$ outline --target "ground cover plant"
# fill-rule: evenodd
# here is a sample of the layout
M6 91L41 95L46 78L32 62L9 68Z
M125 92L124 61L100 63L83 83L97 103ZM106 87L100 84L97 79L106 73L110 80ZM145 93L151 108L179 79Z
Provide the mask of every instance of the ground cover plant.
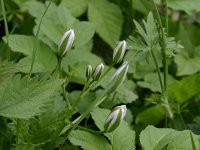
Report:
M0 44L0 150L133 150L177 150L200 150L200 144L200 60L200 0L86 0L0 0L0 33L1 37Z

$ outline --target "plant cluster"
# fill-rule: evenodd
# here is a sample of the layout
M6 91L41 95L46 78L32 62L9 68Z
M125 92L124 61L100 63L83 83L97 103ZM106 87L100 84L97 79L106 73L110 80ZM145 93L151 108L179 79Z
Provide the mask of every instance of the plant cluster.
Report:
M187 1L183 0L54 0L13 0L7 1L1 0L0 15L0 28L2 40L0 42L0 150L86 150L132 150L136 149L155 150L171 149L192 150L200 150L200 113L199 109L200 93L200 66L200 44L198 38L200 38L200 0Z

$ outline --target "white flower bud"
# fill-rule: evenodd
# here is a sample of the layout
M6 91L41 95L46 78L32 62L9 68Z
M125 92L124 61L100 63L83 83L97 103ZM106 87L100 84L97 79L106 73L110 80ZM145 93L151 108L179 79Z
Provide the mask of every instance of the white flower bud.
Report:
M97 81L100 77L103 71L104 67L104 65L102 63L97 66L96 67L93 73L93 77L94 81Z
M108 85L108 92L110 93L114 92L117 88L119 86L120 86L125 79L128 71L128 68L129 66L127 61L126 61L120 66L119 70L118 68L117 70L112 77Z
M122 122L126 114L127 109L126 106L127 105L120 105L122 106L118 106L114 108L108 116L105 122L104 127L104 128L106 132L111 132L115 130Z
M127 45L126 41L124 40L122 41L120 41L117 46L114 50L113 55L113 63L116 64L120 63L123 59L124 57Z
M89 64L86 70L86 76L88 80L92 75L93 71L93 69L91 65L90 65Z
M75 34L73 29L69 29L71 30L66 31L62 37L60 41L60 43L58 47L58 54L61 58L62 57L70 50L75 38Z

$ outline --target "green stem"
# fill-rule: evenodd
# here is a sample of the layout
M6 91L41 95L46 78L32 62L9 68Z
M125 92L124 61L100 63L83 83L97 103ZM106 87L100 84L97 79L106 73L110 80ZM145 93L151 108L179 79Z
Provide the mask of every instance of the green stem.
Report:
M85 90L83 90L83 91L75 101L72 107L71 114L70 112L69 117L75 110L82 98L94 87L101 81L104 76L108 74L108 72L112 69L113 65L111 65L100 77L98 81L92 82L92 84L88 86L89 87Z
M32 52L32 58L31 65L29 73L30 78L33 70L33 68L34 64L36 55L36 49L38 46L39 33L42 21L48 9L53 1L54 0L51 0L48 5L43 14L40 20L36 33L35 37L34 46Z
M62 73L62 58L58 56L58 66L59 78L63 78Z
M156 12L157 18L159 25L159 34L161 49L163 56L163 60L164 76L164 87L161 81L160 82L161 87L162 91L162 96L164 101L163 102L163 106L168 115L168 116L173 122L173 114L170 106L168 100L168 66L166 52L165 33L164 35L163 27L159 12L158 11L157 7L154 1L153 2ZM168 11L167 0L164 0L165 6L165 11L166 23L166 30L168 33ZM156 67L158 72L159 79L159 81L161 77L159 68ZM154 55L154 58L153 58L156 65L156 59ZM152 56L155 54L151 53L153 54ZM157 64L156 66L158 66Z
M161 76L160 69L158 65L158 63L156 59L155 55L152 49L150 51L154 62L155 64L158 75L159 80L161 88L162 93L164 93L164 88Z
M167 91L168 77L168 66L166 53L166 49L165 36L163 29L163 27L161 19L156 5L154 1L153 2L156 12L156 14L158 19L159 27L159 31L161 34L160 38L159 36L160 40L161 50L163 55L163 59L164 75L164 90L167 95ZM167 29L168 27L168 15L167 17Z
M7 46L8 46L7 49L7 56L9 62L10 60L10 55L9 42L9 34L8 25L7 21L5 8L4 1L5 0L1 0L1 3L3 16L5 29L6 38Z
M85 131L96 134L102 134L106 132L102 131L98 131L87 128L81 126L77 126L77 128L78 128Z
M69 109L70 111L71 109L71 105L67 96L67 94L65 88L65 81L61 86L64 99L66 100L67 105ZM59 78L62 79L63 78L62 71L62 58L58 56L58 64Z
M167 0L164 0L165 10L165 23L166 33L167 35L165 36L168 36L168 4Z
M105 99L108 93L107 92L106 90L102 95L103 96L101 96L91 103L91 105L85 110L86 111L82 113L84 114L82 114L77 118L73 121L72 120L72 124L74 124L73 126L69 125L68 125L64 128L60 134L61 135L67 131L67 130L76 128L81 121L96 107L102 103Z

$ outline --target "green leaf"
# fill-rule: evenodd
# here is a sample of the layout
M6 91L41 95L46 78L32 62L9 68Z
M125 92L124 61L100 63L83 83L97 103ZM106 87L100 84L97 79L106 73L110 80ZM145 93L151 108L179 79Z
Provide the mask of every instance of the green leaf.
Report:
M165 113L163 109L160 105L157 105L149 108L147 108L143 111L137 115L136 120L135 119L136 124L145 126L148 125L157 125L160 121L164 119L165 115Z
M11 76L16 72L18 72L20 67L15 64L7 62L1 62L0 60L0 84L1 82L2 81Z
M161 92L160 82L159 81L158 74L156 73L149 73L144 76L144 81L138 81L137 84L142 87L145 88L147 88L154 92ZM172 83L174 80L174 78L172 76L168 75L169 81L168 79L168 84ZM161 74L162 76L161 77L163 78L163 75Z
M71 131L68 137L71 143L73 143L75 145L80 146L85 150L110 150L111 148L111 147L107 140L102 136L97 134L93 134L85 131L78 130L74 130L72 131Z
M191 57L184 55L186 56L179 54L181 55L177 55L175 58L175 63L176 63L178 67L177 74L179 76L187 75L191 75L198 72L199 70L200 72L200 57L196 57L196 56L192 58L189 58Z
M50 48L40 41L36 42L35 43L35 39L33 36L19 35L10 35L9 38L9 45L12 51L22 53L27 56L19 61L19 65L21 66L20 70L23 72L27 72L26 73L30 71L30 67L32 59L32 51L34 47L34 44L38 43L38 46L36 46L36 54L35 63L33 68L33 72L44 72L53 70L56 66L57 64L57 60L56 56L52 51Z
M187 130L183 131L177 131L172 129L164 128L161 129L153 127L154 126L149 126L143 130L140 135L140 141L143 149L145 150L149 150L162 149L164 148L168 150L175 149L188 150L192 150L192 143L195 143L196 150L197 149L199 149L199 144L198 140L199 136L192 134L193 138L193 142L191 140L191 131Z
M85 21L80 21L82 22L76 22L73 26L75 33L75 40L74 45L77 47L83 46L85 44L89 42L92 38L95 32L95 25L93 23Z
M35 78L31 79L27 77L21 78L20 76L16 76L12 79L9 79L3 82L0 87L0 104L1 102L0 111L0 115L3 116L13 118L20 118L27 119L31 118L36 115L37 115L42 112L42 108L49 102L53 100L49 98L54 94L54 92L58 90L63 81L59 80L55 80L37 81L37 78Z
M130 128L128 124L124 121L123 122L123 123L119 125L119 127L111 133L106 133L105 136L107 136L110 141L112 146L112 150L121 150L122 148L128 150L134 150L135 148L135 132L131 129ZM92 117L95 122L95 123L101 131L104 130L104 123L110 111L105 109L97 108L91 112Z
M71 74L82 80L84 80L86 79L85 75L86 73L86 69L89 64L93 66L94 67L102 62L102 59L97 56L96 55L91 53L90 51L92 48L92 41L89 42L79 47L77 47L73 50L68 53L66 57L63 58L63 62L61 63L65 64L63 67L64 71L68 72L72 72L71 71L69 68L69 66L75 66L72 68L76 70L74 71L77 73L73 73ZM88 59L89 58L91 59Z
M200 45L198 39L200 38L200 34L199 29L191 25L180 24L179 28L179 32L177 38L179 38L180 39L183 46L184 46L184 50L181 51L175 58L175 62L177 65L178 70L177 71L177 75L180 76L187 75L191 75L199 71L200 71L200 66L198 65L200 62L200 55L199 53L200 49ZM188 38L185 38L186 37Z
M100 36L102 38L112 47L116 46L115 45L115 42L119 40L121 33L122 29L123 19L122 13L119 7L116 5L106 0L91 0L88 7L88 15L89 21L93 22L96 26L96 31Z
M41 114L38 118L30 120L30 128L28 132L30 136L29 137L28 143L35 144L43 143L44 147L43 145L44 148L48 147L48 145L55 145L56 142L58 142L59 138L54 139L55 137L53 136L58 136L58 133L59 135L61 129L65 124L65 120L67 109L66 103L61 96L57 96L53 97L54 102L49 106L48 107L46 112Z
M188 13L189 14L193 14L194 11L198 12L199 10L200 12L200 1L198 0L189 0L191 1L185 0L168 0L168 6L172 8L172 9L184 11Z
M199 94L200 90L199 86L200 84L200 74L195 74L197 75L194 75L187 77L181 79L180 81L176 81L170 85L169 86L169 93L168 91L170 99L176 100L177 102L182 103L190 99L196 95Z
M62 0L62 2L63 6L64 6L70 10L73 15L73 16L78 17L80 16L85 12L88 5L88 0L72 0L74 1L70 0Z
M25 1L25 2L21 4L21 10L24 11L28 11L32 16L37 17L42 17L40 16L44 13L45 9L45 5L43 3L36 1L33 0L29 1ZM36 8L38 9L35 9Z

